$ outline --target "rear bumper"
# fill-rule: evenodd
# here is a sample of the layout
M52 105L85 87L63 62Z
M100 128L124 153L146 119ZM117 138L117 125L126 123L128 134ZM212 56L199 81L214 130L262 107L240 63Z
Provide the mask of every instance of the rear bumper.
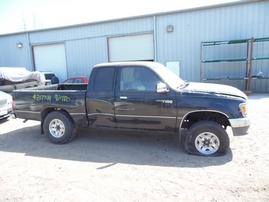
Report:
M248 134L248 131L250 127L251 122L250 118L238 118L234 119L229 119L230 124L232 128L233 134L235 136L245 135Z

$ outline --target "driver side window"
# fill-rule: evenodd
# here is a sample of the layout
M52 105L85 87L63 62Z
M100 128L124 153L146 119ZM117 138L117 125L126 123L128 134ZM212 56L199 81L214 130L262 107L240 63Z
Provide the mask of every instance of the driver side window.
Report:
M121 81L120 90L127 91L156 91L156 86L160 81L160 79L150 70L146 68L142 67L123 67L121 71Z

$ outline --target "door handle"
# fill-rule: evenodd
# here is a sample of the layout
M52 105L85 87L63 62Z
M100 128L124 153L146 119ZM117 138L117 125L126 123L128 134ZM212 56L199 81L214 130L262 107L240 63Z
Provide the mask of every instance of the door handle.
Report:
M125 96L120 96L120 99L123 100L127 100L127 97Z

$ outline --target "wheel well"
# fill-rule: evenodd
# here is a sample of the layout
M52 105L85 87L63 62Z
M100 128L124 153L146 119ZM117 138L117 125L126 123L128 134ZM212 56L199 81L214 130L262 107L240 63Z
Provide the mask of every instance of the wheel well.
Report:
M203 111L199 112L192 112L183 117L183 119L181 124L181 128L187 129L193 125L195 123L203 120L207 120L212 121L218 123L226 129L226 127L230 125L228 118L224 114L217 112L206 111Z
M64 112L69 115L69 116L73 122L74 122L74 121L67 111L61 108L48 108L44 109L41 113L41 134L44 134L43 127L44 121L48 114L54 111L60 111Z

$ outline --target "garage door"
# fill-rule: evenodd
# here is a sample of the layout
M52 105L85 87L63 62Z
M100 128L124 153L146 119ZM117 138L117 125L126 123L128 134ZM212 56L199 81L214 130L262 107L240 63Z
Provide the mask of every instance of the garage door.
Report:
M109 38L108 42L109 50L109 60L110 62L119 61L132 61L136 60L153 61L154 59L153 35L154 34L144 34L142 35L135 35L131 36L117 37Z
M58 77L60 82L67 78L66 58L65 55L65 45L63 44L54 44L50 45L46 45L34 46L33 49L35 68L36 71L50 71L54 72L57 77Z

